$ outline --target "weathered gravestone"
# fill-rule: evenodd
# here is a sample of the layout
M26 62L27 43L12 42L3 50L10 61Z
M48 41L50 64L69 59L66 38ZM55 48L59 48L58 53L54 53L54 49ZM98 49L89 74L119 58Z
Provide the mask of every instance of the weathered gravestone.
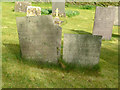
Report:
M95 65L99 63L100 50L101 46L101 42L102 36L92 35L86 35L70 34L64 34L63 53L63 58L65 61L66 62L72 64L74 64L82 66L91 66Z
M114 21L114 25L120 25L118 22L118 16L120 13L120 12L117 11L120 10L120 7L114 7L115 9L115 16ZM118 13L119 13L119 14L118 15Z
M115 13L115 9L113 8L100 7L96 7L95 17L93 31L93 35L102 35L103 37L103 39L108 40L110 40L112 35L112 31L113 27L115 14L113 13Z
M115 8L115 12L114 15L115 13L114 21L114 25L120 25L120 23L118 21L118 15L120 15L120 11L118 13L118 9L119 11L120 9L120 7L114 6L109 6L109 8Z
M19 2L15 2L15 12L27 12L27 6L31 6L31 3L30 2L26 2L26 1L21 2L17 1Z
M52 16L53 14L55 17L56 12L57 7L58 9L59 16L66 16L65 13L65 1L63 0L63 2L52 2ZM54 1L55 0L53 0L53 1Z
M33 17L35 16L27 17L17 17L16 22L17 20L17 25L19 37L20 46L22 54L22 57L28 59L33 60L31 59L43 62L53 63L57 63L57 60L60 56L61 40L61 28L58 26L54 25L53 20L51 15L45 15L47 16L42 15L44 16L39 16Z
M41 8L39 7L32 6L28 6L27 9L27 16L40 16L41 14Z

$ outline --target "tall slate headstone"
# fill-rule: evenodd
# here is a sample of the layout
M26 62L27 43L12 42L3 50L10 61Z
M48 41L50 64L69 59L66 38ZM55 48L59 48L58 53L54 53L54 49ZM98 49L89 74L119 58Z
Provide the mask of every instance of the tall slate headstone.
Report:
M27 12L27 6L31 6L31 3L26 1L21 1L23 2L19 1L17 2L15 2L15 12Z
M96 7L95 17L94 22L93 31L93 35L102 35L103 37L103 39L108 40L110 40L112 35L112 31L113 27L115 14L114 15L115 11L115 8L111 8L101 7Z
M74 64L82 66L93 66L99 63L100 50L101 46L101 42L102 36L92 35L87 35L71 34L64 34L63 53L63 59L64 59L66 63Z
M53 0L52 5L52 15L55 15L57 13L55 11L58 7L59 12L59 16L66 16L65 11L65 1L63 0L60 2L55 2L55 0Z
M27 17L17 17L16 22L17 20L17 26L19 37L20 46L22 54L22 57L28 59L35 60L43 62L53 63L57 63L57 60L60 56L61 40L61 29L60 27L55 25L53 22L52 16L50 15L42 15L44 16L39 16L33 17L35 16Z

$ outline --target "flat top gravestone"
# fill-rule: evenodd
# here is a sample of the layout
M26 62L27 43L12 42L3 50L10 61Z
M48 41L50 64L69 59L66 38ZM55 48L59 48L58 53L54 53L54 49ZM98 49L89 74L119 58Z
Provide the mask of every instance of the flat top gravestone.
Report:
M52 14L55 15L56 13L56 9L58 8L59 17L60 16L65 16L65 2L52 2Z
M27 6L27 16L37 16L41 15L41 8L39 7L31 6Z
M115 9L113 8L98 7L96 7L95 17L93 31L93 35L102 35L103 37L103 39L108 40L110 40L111 39L113 26L115 14L113 13L115 13Z
M63 53L63 58L65 61L65 62L78 65L83 66L89 66L87 65L91 66L95 65L99 63L100 50L101 46L101 42L102 36L92 35L86 35L70 34L64 34Z
M15 12L27 12L27 6L31 6L31 3L26 1L21 2L17 1L19 2L15 2Z
M19 37L20 46L22 54L22 57L27 59L40 61L42 62L57 63L57 59L58 59L60 55L61 41L61 28L58 26L54 25L53 20L51 15L42 15L44 16L39 16L23 17L17 17L17 26Z

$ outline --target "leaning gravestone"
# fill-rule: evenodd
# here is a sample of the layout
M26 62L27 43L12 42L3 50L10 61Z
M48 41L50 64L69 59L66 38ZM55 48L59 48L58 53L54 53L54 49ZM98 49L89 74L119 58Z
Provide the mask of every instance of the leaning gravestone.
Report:
M17 25L19 37L20 46L22 54L22 57L27 59L40 61L42 62L57 63L57 60L60 56L61 40L61 28L58 26L54 25L53 20L51 15L45 15L47 16L42 15L44 16L28 17L17 17Z
M27 16L37 16L41 15L41 8L39 7L31 6L27 6Z
M70 64L74 64L82 66L93 66L99 63L100 50L101 46L101 42L102 36L92 35L87 35L71 34L64 34L64 38L63 53L63 58L65 61L66 62Z
M27 12L27 6L31 6L31 3L30 2L26 2L26 1L21 2L17 1L19 2L15 2L15 12Z
M64 0L62 1L64 2L52 2L52 15L55 15L56 13L55 11L58 7L59 16L66 16L65 13L65 4Z
M115 8L115 14L114 12L115 16L114 21L114 25L120 25L120 23L118 21L118 15L120 15L120 12L117 11L120 10L120 7L116 6L109 6L109 8Z
M94 24L93 31L93 35L102 35L103 37L103 39L108 40L110 40L112 35L112 31L113 27L115 14L113 13L115 13L115 9L113 8L98 7L96 7L96 10Z

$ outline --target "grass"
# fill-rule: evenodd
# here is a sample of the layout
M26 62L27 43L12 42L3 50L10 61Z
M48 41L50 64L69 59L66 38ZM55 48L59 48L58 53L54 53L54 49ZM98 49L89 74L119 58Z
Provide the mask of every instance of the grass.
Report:
M73 69L70 66L67 70L63 69L62 69L60 65L56 66L57 65L41 64L37 64L37 65L33 63L27 62L21 58L20 51L19 42L16 24L16 17L20 17L25 16L27 15L24 13L17 12L13 12L14 8L14 3L2 3L2 87L5 88L117 88L118 86L118 36L119 38L118 31L118 27L116 26L113 27L113 32L112 39L109 41L102 41L102 45L100 58L100 62L99 64L100 68L99 70L95 70L91 69L89 70L77 69ZM94 20L95 9L91 9L89 10L87 9L73 8L70 6L65 8L67 9L65 10L76 10L80 12L80 14L76 16L70 18L66 17L66 18L62 17L61 20L64 20L64 23L61 25L62 29L62 40L63 38L64 33L83 34L88 34L92 33L93 26ZM51 8L52 5L48 3L49 4L41 3L43 4L38 3L38 4L33 3L34 6L39 6L42 8Z
M79 11L67 10L64 12L66 13L66 17L70 17L74 16L79 15ZM43 9L42 7L41 11L41 15L52 15L52 9Z

